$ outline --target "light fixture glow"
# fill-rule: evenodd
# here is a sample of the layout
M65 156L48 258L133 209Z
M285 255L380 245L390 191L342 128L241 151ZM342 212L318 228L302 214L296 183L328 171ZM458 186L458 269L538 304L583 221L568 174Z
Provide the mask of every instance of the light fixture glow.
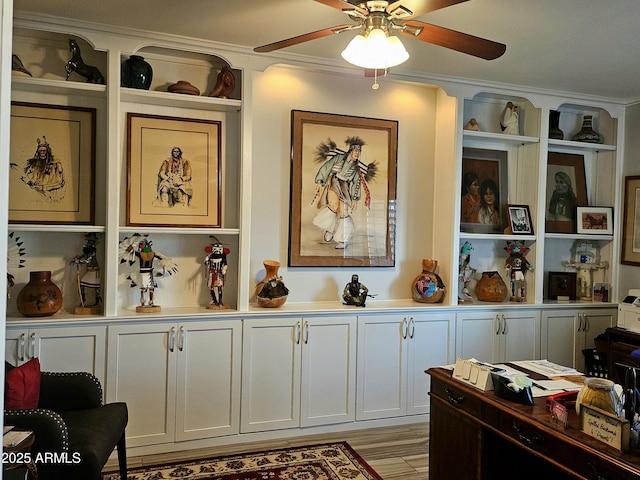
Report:
M356 35L349 43L342 53L342 57L350 63L359 67L370 69L386 69L400 64L406 61L409 57L409 55L399 38L380 28L373 28L368 33Z

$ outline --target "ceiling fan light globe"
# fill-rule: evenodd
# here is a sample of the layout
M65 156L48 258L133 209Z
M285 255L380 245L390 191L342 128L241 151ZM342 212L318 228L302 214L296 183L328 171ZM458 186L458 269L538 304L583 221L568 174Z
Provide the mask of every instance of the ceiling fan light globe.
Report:
M384 69L401 64L410 57L399 38L394 36L388 36L382 29L373 29L366 38L361 34L355 36L343 51L341 55L348 62L358 67L370 69Z
M388 49L387 60L388 64L387 67L392 67L403 63L409 59L409 54L402 43L398 37L394 36L388 36Z

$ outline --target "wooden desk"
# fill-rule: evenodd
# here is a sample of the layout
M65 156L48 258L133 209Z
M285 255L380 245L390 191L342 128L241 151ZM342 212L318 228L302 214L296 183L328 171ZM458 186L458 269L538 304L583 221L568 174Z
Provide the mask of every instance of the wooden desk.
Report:
M451 370L433 368L426 371L431 377L431 392L429 467L429 480L470 480L501 479L538 480L542 479L635 480L640 479L640 451L634 450L623 455L613 448L581 432L579 428L579 419L575 411L570 411L568 430L553 422L545 406L546 397L536 398L534 407L521 405L496 397L493 392L485 392L453 379Z
M607 342L607 349L606 353L608 362L609 378L617 383L624 385L625 380L624 375L625 370L624 366L630 366L640 368L640 358L632 357L632 352L640 348L640 334L624 329L616 327L611 327L606 330Z

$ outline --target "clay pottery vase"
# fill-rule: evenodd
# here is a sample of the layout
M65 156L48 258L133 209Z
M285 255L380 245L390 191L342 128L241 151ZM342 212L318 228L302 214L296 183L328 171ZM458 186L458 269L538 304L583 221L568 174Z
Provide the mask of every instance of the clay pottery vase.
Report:
M286 301L289 292L278 273L280 265L279 261L271 260L264 260L263 263L266 272L264 278L256 285L255 292L257 304L262 307L271 308L276 308L282 306Z
M579 392L576 401L575 408L577 413L580 414L580 406L585 405L595 407L616 415L620 415L620 400L614 389L614 382L610 380L596 377L585 378L585 384Z
M412 284L412 297L414 301L421 303L440 303L444 301L444 297L446 292L446 288L440 276L435 273L438 263L436 260L428 259L422 259L422 273L415 278Z
M592 121L593 119L592 115L583 115L583 122L581 130L572 137L572 140L575 141L591 143L601 143L602 139L600 135L593 129Z
M143 57L138 55L131 55L128 59L123 62L121 69L121 83L123 87L127 87L141 89L149 90L152 81L153 73L151 65L145 61Z
M23 316L32 317L49 316L54 314L60 310L62 306L62 292L51 280L51 271L34 271L30 273L30 280L19 293L17 299L17 309Z
M169 92L183 94L193 95L200 96L200 90L196 87L189 83L188 81L181 80L176 83L169 86L167 89Z
M551 110L549 116L549 137L547 138L562 140L564 137L564 133L559 127L560 111Z
M508 294L508 290L506 285L499 273L496 271L488 271L482 273L482 275L476 286L475 291L478 300L490 302L500 302L504 300Z

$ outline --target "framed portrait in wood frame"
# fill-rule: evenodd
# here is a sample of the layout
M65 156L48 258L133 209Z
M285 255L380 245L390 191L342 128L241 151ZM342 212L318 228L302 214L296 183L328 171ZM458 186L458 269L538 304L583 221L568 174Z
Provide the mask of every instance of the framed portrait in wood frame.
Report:
M9 223L66 224L94 224L94 212L96 109L89 108L17 102L11 102L10 170L9 177Z
M577 225L577 206L588 206L584 159L582 155L554 152L550 152L548 156L547 169L547 186L545 208L545 229L547 233L576 233Z
M628 265L640 266L640 176L625 176L624 211L622 225L622 240L621 263Z
M516 235L533 235L534 233L533 225L528 205L517 205L509 204L507 207L507 214L509 223L510 233Z
M385 267L394 265L397 147L398 121L295 110L291 111L292 150L290 220L289 266L362 267Z
M508 191L508 184L507 167L508 153L504 151L463 147L462 168L461 228L461 232L482 233L503 233L507 222L506 210Z
M164 116L127 113L127 200L126 221L129 226L197 227L216 228L221 227L221 135L222 123L217 120L190 119Z
M577 233L582 234L610 235L613 234L613 207L590 207L577 207Z

